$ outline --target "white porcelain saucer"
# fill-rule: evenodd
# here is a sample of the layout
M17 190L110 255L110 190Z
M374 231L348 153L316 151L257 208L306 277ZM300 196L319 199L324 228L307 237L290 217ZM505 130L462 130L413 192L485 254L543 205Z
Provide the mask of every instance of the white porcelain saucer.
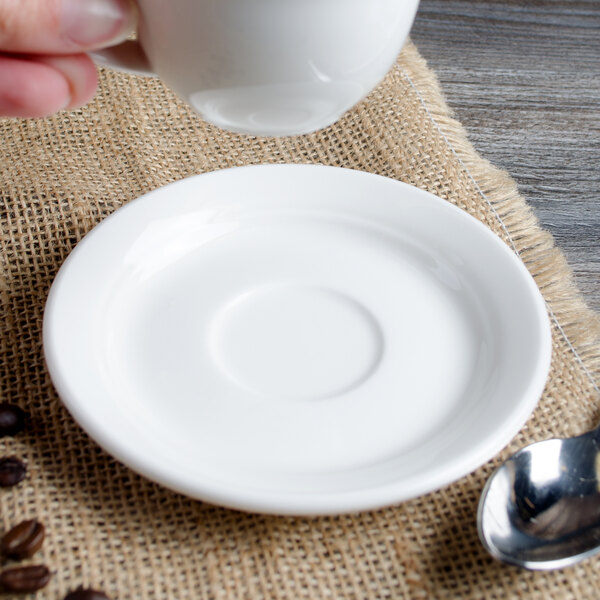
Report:
M44 318L44 342L47 364L57 391L76 420L107 451L139 473L192 497L244 510L288 514L327 514L363 510L392 504L436 489L470 472L496 454L520 429L542 392L550 362L550 332L544 302L529 272L507 246L477 220L441 199L397 181L357 171L310 165L267 165L226 170L193 177L151 192L117 211L89 233L65 261L50 291Z

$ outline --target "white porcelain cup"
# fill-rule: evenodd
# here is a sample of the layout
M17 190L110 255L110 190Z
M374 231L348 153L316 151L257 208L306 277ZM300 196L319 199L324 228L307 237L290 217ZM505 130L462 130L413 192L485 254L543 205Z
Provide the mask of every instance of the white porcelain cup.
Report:
M291 135L308 133L331 124L369 93L382 79L394 62L409 33L418 5L417 0L139 0L140 17L138 40L153 72L211 123L228 130L255 135ZM135 61L136 52L131 52L133 42L95 54L94 58L101 64L136 72L144 71Z

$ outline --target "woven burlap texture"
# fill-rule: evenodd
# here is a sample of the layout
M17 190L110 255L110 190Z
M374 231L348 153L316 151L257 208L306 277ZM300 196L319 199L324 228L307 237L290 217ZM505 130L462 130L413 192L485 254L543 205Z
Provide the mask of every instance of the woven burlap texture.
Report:
M530 573L492 561L477 541L475 510L484 482L498 462L529 441L581 432L600 420L600 397L593 382L600 370L600 326L575 291L565 260L517 192L514 182L474 153L460 125L450 117L435 77L410 43L383 83L338 123L316 134L282 139L248 137L226 133L202 121L157 80L101 70L99 91L94 101L83 109L40 120L0 120L0 325L0 390L3 400L19 404L30 413L29 429L15 438L2 438L1 454L22 456L29 468L28 478L16 487L0 490L1 517L4 530L25 518L37 517L47 525L47 538L41 552L29 562L46 562L54 577L38 598L57 599L80 584L99 587L114 599L258 599L509 598L597 598L598 558L556 573ZM468 211L500 236L524 259L548 303L553 329L553 360L549 381L540 403L522 431L501 455L472 474L437 492L383 510L328 518L287 518L245 514L194 501L146 480L115 461L80 429L58 399L44 365L41 331L45 299L56 272L77 242L105 217L139 195L186 176L239 165L286 162L334 165L382 174L428 190Z

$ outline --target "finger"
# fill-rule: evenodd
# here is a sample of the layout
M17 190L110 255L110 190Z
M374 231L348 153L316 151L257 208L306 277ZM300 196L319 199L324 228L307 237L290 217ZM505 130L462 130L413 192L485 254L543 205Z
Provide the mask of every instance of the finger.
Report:
M66 108L72 108L86 102L94 92L96 85L96 70L87 55L69 57L32 59L17 57L0 57L0 115L8 117L44 117Z
M98 79L96 67L90 57L84 54L79 55L46 57L39 58L38 61L48 66L53 68L63 76L68 83L69 89L70 100L65 108L70 109L79 108L91 100L97 88Z
M73 54L118 43L126 39L135 28L137 14L133 0L0 0L0 51L29 54Z
M41 117L66 107L71 102L69 85L63 74L50 66L24 59L0 57L0 114L9 117Z

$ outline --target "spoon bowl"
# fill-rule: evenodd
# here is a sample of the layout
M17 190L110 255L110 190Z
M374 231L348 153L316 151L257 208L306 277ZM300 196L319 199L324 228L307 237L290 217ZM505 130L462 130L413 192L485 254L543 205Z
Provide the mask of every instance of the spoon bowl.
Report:
M497 469L485 486L479 505L477 520L479 536L485 548L496 558L504 562L535 570L546 570L567 567L600 552L600 427L590 432L570 439L552 439L532 444L520 450Z

